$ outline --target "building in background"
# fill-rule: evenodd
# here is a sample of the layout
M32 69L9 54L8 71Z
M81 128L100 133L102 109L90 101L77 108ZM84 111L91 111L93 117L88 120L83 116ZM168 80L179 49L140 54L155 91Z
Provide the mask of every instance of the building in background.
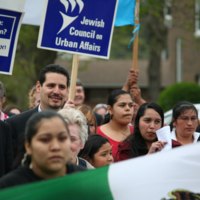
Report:
M168 27L168 41L167 58L169 63L169 67L171 72L170 78L172 83L179 82L195 82L200 83L200 39L200 0L194 0L190 1L186 0L182 0L181 2L177 0L166 0L166 6L164 14L165 14L165 22Z

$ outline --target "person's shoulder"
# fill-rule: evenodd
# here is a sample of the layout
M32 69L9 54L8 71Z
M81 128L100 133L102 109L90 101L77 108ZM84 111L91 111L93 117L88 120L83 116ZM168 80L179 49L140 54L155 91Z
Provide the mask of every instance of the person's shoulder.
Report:
M10 128L8 124L4 121L1 121L0 119L0 133L1 141L0 142L1 144L6 145L6 144L2 144L5 142L5 138L6 139L10 138L11 134L10 133Z
M25 168L19 167L21 168L18 168L12 171L0 178L0 188L5 188L14 186L21 182L21 177L23 173L24 169Z
M7 129L8 127L8 125L6 121L4 121L0 120L0 127L3 131L3 129Z
M12 116L5 120L8 124L11 123L20 121L24 119L28 119L31 115L37 112L38 112L38 108L36 106L36 108L25 111L17 115Z
M182 144L176 140L174 139L172 139L172 148L176 148L177 147L182 146Z
M129 128L132 135L134 132L134 125L133 124L129 124Z
M193 134L194 140L194 142L199 142L200 140L200 132L195 131Z
M200 132L197 139L198 143L200 140Z
M41 179L35 175L32 170L27 167L23 166L20 166L20 167L12 171L0 178L0 188L6 188L15 186L31 182L38 181Z
M108 135L109 131L108 124L104 124L104 125L99 126L96 132L96 134L97 134L103 137L108 139L110 142L115 140L111 140L113 139Z
M104 124L99 126L98 125L96 133L100 135L102 135L103 134L104 136L104 131L102 131L106 129L106 125Z
M86 160L80 157L78 157L79 162L79 166L83 167L87 169L94 169L94 167Z
M67 164L67 174L69 174L77 172L86 171L87 169L85 167L77 165L71 164Z

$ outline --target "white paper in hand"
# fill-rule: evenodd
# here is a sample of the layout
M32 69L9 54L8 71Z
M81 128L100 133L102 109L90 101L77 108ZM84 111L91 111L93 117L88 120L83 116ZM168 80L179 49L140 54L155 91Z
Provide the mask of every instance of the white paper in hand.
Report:
M158 141L167 142L162 150L163 151L164 151L172 149L172 141L171 137L170 126L165 126L161 128L156 131L156 136L157 134Z

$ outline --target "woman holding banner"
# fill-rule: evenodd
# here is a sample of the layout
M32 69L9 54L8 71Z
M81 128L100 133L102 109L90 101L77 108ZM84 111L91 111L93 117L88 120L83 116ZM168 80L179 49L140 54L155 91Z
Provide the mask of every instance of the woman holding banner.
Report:
M164 121L164 115L163 111L161 107L155 103L145 103L140 106L135 119L134 130L134 134L129 136L119 147L119 150L117 154L117 159L120 160L124 160L136 157L154 153L162 150L166 143L167 142L157 141L156 131L162 127L163 127Z

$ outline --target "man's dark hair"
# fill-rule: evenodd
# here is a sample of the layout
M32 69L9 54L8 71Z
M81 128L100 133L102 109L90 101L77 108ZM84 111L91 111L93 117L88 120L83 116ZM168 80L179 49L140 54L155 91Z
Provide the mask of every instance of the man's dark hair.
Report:
M70 77L68 71L63 67L59 65L55 64L50 64L46 66L47 67L42 68L39 74L39 79L38 79L41 85L43 85L43 82L44 84L46 78L46 74L52 72L52 73L56 73L64 75L67 79L67 87L69 87L70 81Z

